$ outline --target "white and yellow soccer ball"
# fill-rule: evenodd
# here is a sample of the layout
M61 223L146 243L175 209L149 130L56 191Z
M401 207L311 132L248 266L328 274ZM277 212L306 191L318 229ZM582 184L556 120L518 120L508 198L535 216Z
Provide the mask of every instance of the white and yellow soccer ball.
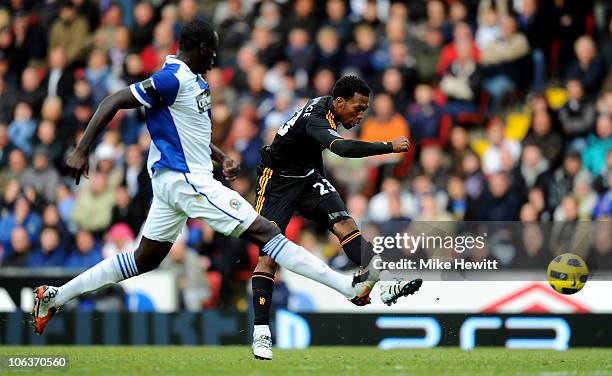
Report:
M552 288L559 293L569 295L574 294L581 290L585 285L587 281L589 272L588 267L584 260L580 256L570 253L564 253L554 258L549 264L547 271L548 280Z

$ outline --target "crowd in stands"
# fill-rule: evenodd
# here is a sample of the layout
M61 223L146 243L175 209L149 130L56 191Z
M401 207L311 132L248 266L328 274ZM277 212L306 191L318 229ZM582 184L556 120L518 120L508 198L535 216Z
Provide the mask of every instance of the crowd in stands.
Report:
M346 201L349 211L357 221L423 220L510 221L561 221L598 220L612 229L612 180L612 4L605 0L558 1L548 0L321 0L269 1L126 0L108 1L80 0L0 0L0 266L86 268L135 244L153 196L145 162L150 141L141 108L118 113L92 152L90 178L76 186L64 163L102 98L161 69L166 55L176 53L182 23L198 18L212 22L220 34L220 45L215 66L205 77L213 94L213 142L242 163L242 175L229 185L253 202L259 149L273 140L277 130L309 97L329 95L337 77L353 73L365 79L373 90L367 117L355 130L341 132L344 137L380 142L408 134L415 145L408 153L364 159L343 159L326 152L327 175ZM244 242L219 235L200 222L191 220L171 262L218 272L227 290L235 278L246 280L258 252ZM287 233L338 267L345 265L338 243L322 229L296 216ZM517 256L514 264L527 267L529 263Z

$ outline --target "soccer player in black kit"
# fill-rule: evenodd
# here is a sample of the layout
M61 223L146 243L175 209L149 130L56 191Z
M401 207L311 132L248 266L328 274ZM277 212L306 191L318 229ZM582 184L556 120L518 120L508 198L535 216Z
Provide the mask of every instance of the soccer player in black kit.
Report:
M358 125L363 118L369 102L370 89L363 80L355 76L344 76L335 83L331 96L319 97L310 100L290 118L278 131L271 145L263 147L261 152L262 160L258 168L256 211L269 220L277 224L283 234L295 210L299 211L303 216L327 227L332 232L337 236L344 251L350 260L357 265L364 267L363 275L374 284L379 281L379 272L372 267L371 259L375 256L370 243L363 239L355 221L351 218L340 195L324 175L322 153L325 148L342 157L357 158L390 153L406 152L410 146L409 138L403 137L385 142L367 142L343 139L337 131L339 123L348 130ZM253 354L258 359L272 359L272 343L269 325L269 314L274 284L274 276L277 266L273 259L273 253L269 256L262 252L252 277L254 320ZM400 297L412 294L420 288L421 279L412 281L394 280L381 281L381 300L390 306ZM369 295L360 300L352 300L357 306L370 303Z

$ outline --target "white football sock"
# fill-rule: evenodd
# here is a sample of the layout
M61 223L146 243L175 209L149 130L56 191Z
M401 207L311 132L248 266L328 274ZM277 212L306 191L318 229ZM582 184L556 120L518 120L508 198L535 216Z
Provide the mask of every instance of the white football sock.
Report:
M134 257L134 252L127 252L107 258L74 278L59 288L55 300L56 306L60 307L66 303L79 295L97 290L106 286L135 276L139 274Z
M329 266L305 249L299 246L288 239L282 234L278 234L263 246L262 250L272 258L277 263L286 269L323 284L337 291L349 299L355 297L355 290L352 284L352 277L343 275L332 270Z

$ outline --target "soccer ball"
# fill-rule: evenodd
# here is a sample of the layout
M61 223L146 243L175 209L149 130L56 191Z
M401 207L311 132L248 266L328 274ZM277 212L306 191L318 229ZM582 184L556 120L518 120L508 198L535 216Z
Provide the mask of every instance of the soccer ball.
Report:
M571 253L564 253L554 258L549 264L547 271L548 280L552 288L559 293L569 295L576 293L582 289L587 282L589 271L587 266L583 259L579 256Z

